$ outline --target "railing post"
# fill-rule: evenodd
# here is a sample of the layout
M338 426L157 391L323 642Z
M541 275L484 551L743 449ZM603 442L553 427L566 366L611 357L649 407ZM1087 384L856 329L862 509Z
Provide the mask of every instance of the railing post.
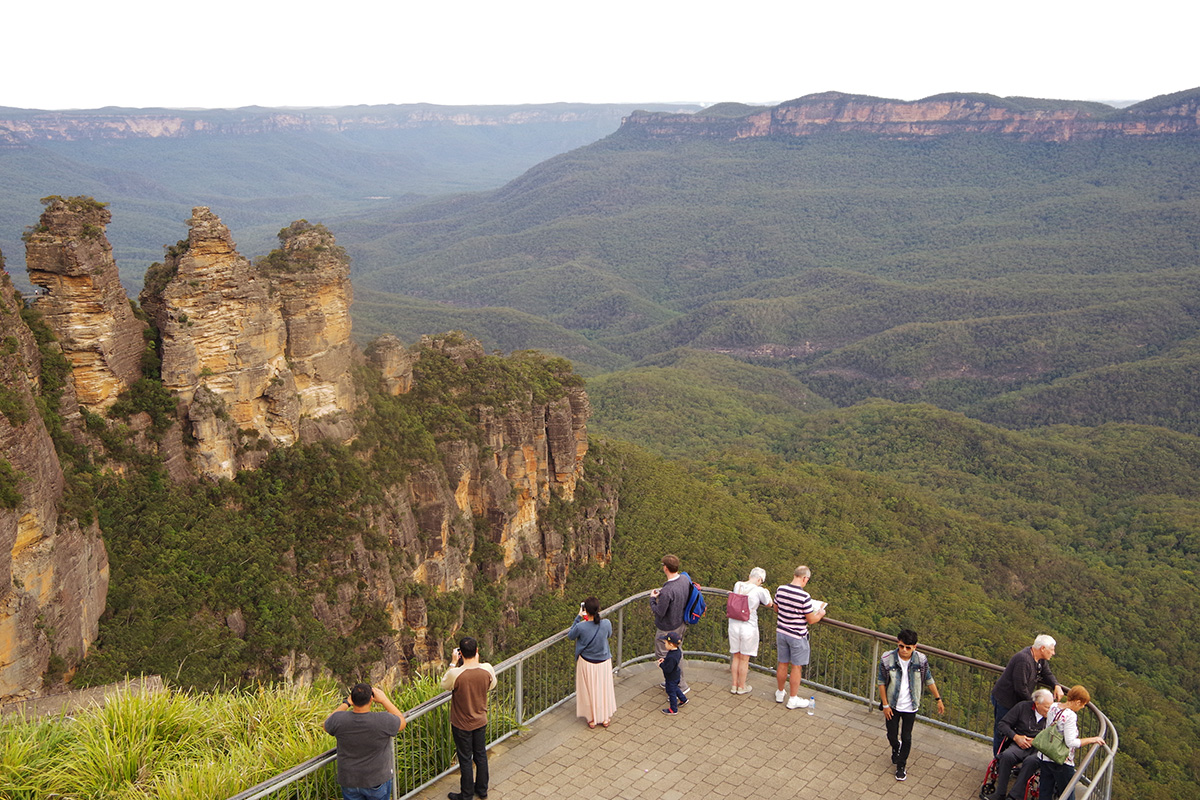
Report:
M867 706L869 710L874 701L875 667L879 660L880 656L880 641L877 639L873 639L872 658L868 665L867 690L865 694Z
M519 660L515 667L515 716L517 724L520 725L524 723L524 688L523 684L524 660Z
M617 670L621 669L624 663L623 654L624 624L624 605L618 611L617 642Z

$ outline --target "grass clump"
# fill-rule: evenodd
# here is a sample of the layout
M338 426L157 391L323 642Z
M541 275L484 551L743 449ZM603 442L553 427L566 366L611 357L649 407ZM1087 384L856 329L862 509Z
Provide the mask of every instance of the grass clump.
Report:
M33 721L11 716L0 722L0 798L7 800L40 800L51 797L66 800L196 800L228 797L333 747L335 741L323 731L322 722L345 694L345 688L328 683L314 687L261 686L252 690L214 693L123 691L107 695L105 705L65 716ZM390 694L399 708L410 708L442 691L433 676L421 676ZM336 796L333 770L329 770L310 788L315 798ZM406 747L403 733L397 741L398 752Z

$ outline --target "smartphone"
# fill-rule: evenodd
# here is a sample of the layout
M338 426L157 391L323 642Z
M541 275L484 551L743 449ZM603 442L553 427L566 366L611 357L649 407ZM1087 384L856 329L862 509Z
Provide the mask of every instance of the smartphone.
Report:
M584 602L581 602L579 608L579 613L581 616L585 615L586 611L585 610L585 606Z

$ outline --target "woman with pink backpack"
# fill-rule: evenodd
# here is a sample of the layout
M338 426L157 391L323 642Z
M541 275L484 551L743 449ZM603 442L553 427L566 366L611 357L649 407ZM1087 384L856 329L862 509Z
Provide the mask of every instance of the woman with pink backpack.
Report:
M756 567L751 570L747 581L737 581L727 600L728 633L731 657L731 694L748 694L752 688L747 682L750 658L757 655L760 637L757 615L757 610L760 605L772 606L771 593L761 587L767 575L763 569Z

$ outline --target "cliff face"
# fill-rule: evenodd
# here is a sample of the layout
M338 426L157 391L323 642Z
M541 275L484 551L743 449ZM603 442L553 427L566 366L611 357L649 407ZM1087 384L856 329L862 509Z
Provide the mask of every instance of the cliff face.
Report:
M231 478L240 469L257 465L266 451L256 444L287 446L301 439L303 417L318 426L322 419L354 408L349 375L349 306L351 299L347 263L329 235L302 229L289 238L271 271L259 269L238 253L228 229L207 207L196 207L189 222L189 239L170 250L164 263L149 270L140 300L161 334L163 386L181 402L183 414L197 443L198 472L211 478Z
M140 377L140 361L143 349L142 324L134 316L121 283L105 229L112 215L103 205L88 198L52 198L26 241L26 261L30 282L44 290L34 303L54 332L72 365L77 401L89 410L98 413L115 403L118 395Z
M331 565L344 579L336 604L318 596L314 609L316 617L345 636L358 624L350 609L367 596L387 608L391 626L402 633L386 642L383 658L373 666L372 679L394 680L407 675L411 658L425 663L442 661L441 641L429 628L428 597L457 591L469 596L475 592L481 563L485 579L503 586L500 621L515 625L518 611L538 593L563 586L573 565L609 562L618 499L608 491L575 506L566 525L548 522L553 504L577 501L576 490L584 475L583 459L587 451L586 423L591 410L584 390L575 386L561 399L536 404L530 395L501 409L477 408L482 436L478 441L454 440L438 444L439 461L427 464L386 493L387 502L370 510L370 527L388 539L387 551L373 553L359 540L344 563ZM485 356L479 343L425 337L419 351L447 355L462 366ZM302 658L286 664L290 678L308 680L321 674L320 666ZM489 640L497 631L479 628L479 620L463 619L461 623ZM368 587L361 593L351 590L351 584L365 578ZM434 595L405 591L414 585L434 590ZM368 350L373 361L381 360L378 343ZM480 547L493 554L482 560ZM385 374L384 388L393 384Z
M80 112L0 110L0 146L17 146L49 141L76 141L102 139L171 138L224 135L243 136L280 133L339 132L358 130L380 131L435 126L515 126L537 124L592 122L597 124L614 123L629 107L593 104L561 104L502 106L446 106L415 104L293 110L250 108L231 110L186 111L153 109L124 109ZM688 106L666 104L662 107L686 110Z
M891 138L915 138L963 133L1002 134L1023 140L1064 141L1114 135L1127 136L1194 134L1200 131L1200 92L1184 93L1156 105L1143 104L1124 110L1096 108L1094 104L1039 102L1030 106L996 97L973 95L945 95L909 102L828 92L808 96L736 117L701 112L689 115L638 112L623 120L622 132L657 139L700 137L732 140L773 136L807 136L825 133L859 133Z
M0 359L0 496L0 700L30 696L41 690L44 675L56 660L55 672L72 669L84 656L97 635L99 617L104 609L109 573L107 554L94 521L86 524L60 513L64 498L64 474L52 440L33 400L43 376L42 355L32 333L18 313L22 302L5 273L0 276L0 341L5 342ZM69 381L57 410L69 422L79 417Z

